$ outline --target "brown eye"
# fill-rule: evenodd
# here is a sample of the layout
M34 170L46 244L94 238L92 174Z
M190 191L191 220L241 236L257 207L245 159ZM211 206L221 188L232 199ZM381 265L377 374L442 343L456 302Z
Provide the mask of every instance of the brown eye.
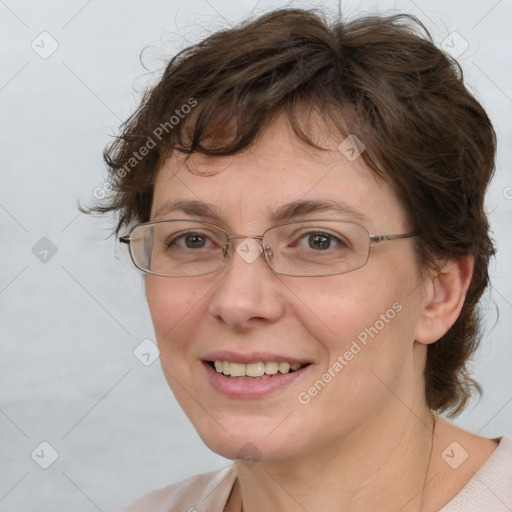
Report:
M308 237L308 244L311 249L318 249L322 250L329 249L331 244L331 239L330 235L324 234L316 234Z
M178 248L185 249L199 249L203 248L208 247L208 242L210 242L209 237L201 233L190 232L188 233L180 234L179 236L175 236L167 242L167 247L177 246Z
M322 231L310 231L298 237L297 241L294 245L301 248L311 249L319 252L337 248L345 248L350 247L350 243L342 237L334 235L334 234Z

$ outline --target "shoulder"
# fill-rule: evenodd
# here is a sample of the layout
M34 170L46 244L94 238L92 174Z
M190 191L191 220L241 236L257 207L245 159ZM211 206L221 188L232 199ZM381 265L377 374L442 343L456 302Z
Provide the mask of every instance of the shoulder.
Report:
M474 475L468 483L440 512L479 512L485 510L492 510L496 512L508 512L512 503L512 436L505 436L499 439L499 444L490 457Z
M231 465L219 471L196 475L182 481L152 492L148 494L133 504L118 512L170 512L176 510L187 512L205 512L209 510L223 510L236 478L235 465Z

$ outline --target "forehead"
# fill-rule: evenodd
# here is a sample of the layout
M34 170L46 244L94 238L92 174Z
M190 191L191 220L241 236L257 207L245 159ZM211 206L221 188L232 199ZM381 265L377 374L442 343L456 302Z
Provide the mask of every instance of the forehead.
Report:
M297 215L313 215L317 218L336 218L356 221L375 231L390 228L396 229L405 227L404 213L392 189L369 168L361 157L351 160L338 147L344 138L324 134L317 129L315 142L329 150L318 150L298 140L285 117L281 116L272 123L251 148L235 155L216 157L194 154L186 158L183 154L175 152L169 157L159 171L155 183L151 219L177 218L177 214L195 217L204 214L208 220L220 222L231 228L241 224L264 227L295 211ZM186 208L193 204L194 208Z

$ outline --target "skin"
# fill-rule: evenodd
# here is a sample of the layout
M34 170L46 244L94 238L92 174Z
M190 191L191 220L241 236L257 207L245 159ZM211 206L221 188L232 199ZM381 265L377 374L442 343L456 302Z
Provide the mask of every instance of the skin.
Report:
M472 258L446 262L440 273L424 278L417 267L412 238L373 245L368 263L362 269L342 275L317 278L292 277L273 274L262 255L249 264L235 252L228 267L206 276L172 278L147 275L146 291L165 376L176 398L207 446L224 457L235 459L247 442L256 448L256 463L236 462L238 477L226 510L239 512L243 498L243 512L295 510L428 512L438 510L462 488L497 446L495 441L476 436L439 417L432 437L432 415L424 399L423 371L427 346L441 337L458 317L471 276ZM298 199L341 199L366 215L371 234L409 233L406 216L392 189L374 175L361 158L351 162L336 149L341 141L319 126L314 134L328 151L315 150L296 140L285 118L277 117L252 148L240 154L211 160L196 155L187 161L188 168L218 170L214 176L197 176L189 172L182 155L173 154L159 171L155 185L151 221L166 218L192 218L180 211L156 217L155 213L166 200L193 199L216 205L222 215L217 219L203 219L236 234L260 234L271 225L267 209ZM218 393L209 384L200 358L212 350L277 352L312 362L304 377L262 399L232 399ZM349 347L360 332L372 325L397 301L403 308L306 406L298 402L297 394L308 389ZM468 460L455 471L442 459L441 452L455 440L469 452ZM309 217L354 220L350 216L323 212Z

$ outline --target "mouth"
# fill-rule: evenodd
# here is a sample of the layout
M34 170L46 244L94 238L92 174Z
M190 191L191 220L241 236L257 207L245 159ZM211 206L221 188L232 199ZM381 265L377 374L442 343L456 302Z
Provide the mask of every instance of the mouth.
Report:
M282 361L261 361L248 364L224 360L206 361L216 372L234 380L251 380L256 379L260 380L267 379L277 376L284 375L295 372L309 365L309 363L301 363Z
M236 356L232 354L219 354L202 360L203 367L205 368L208 381L215 391L229 398L240 399L254 399L263 398L302 379L313 363L295 360L287 361L281 356L273 358L269 353L265 358L263 354L259 356Z

